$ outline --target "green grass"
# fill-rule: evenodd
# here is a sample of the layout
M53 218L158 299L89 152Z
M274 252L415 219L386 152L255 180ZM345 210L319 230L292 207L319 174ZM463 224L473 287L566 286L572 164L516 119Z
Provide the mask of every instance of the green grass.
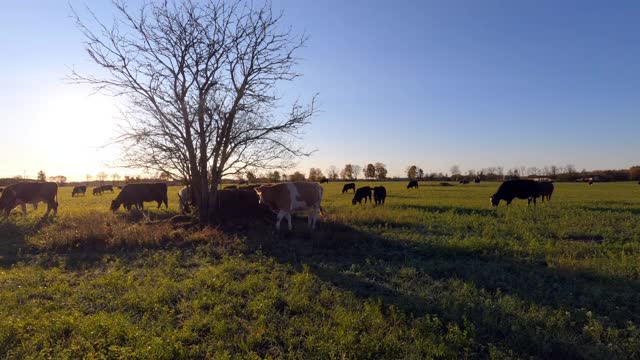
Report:
M492 210L488 202L498 183L440 186L434 183L407 191L404 183L385 183L389 195L385 207L351 206L351 195L340 194L341 183L326 184L323 205L328 215L311 234L304 218L294 219L294 232L275 233L272 221L226 223L217 229L186 230L161 221L177 214L177 188L170 188L170 210L152 208L144 214L109 213L108 207L115 194L70 198L70 188L61 188L59 217L41 222L44 206L24 219L15 214L0 222L0 358L238 358L623 358L640 357L640 187L635 183L586 184L558 183L551 202L529 207L521 200Z

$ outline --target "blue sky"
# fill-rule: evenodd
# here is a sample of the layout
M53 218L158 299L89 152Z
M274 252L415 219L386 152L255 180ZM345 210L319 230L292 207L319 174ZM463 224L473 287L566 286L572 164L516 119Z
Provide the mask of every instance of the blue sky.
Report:
M574 164L578 169L623 168L640 163L637 140L640 129L640 2L636 1L375 1L311 1L273 0L274 8L285 10L285 21L297 32L307 32L311 38L299 55L304 59L298 68L305 76L280 88L286 99L307 98L318 92L321 111L306 131L303 143L319 150L311 157L300 161L299 169L306 172L308 168L381 161L388 165L391 175L401 175L405 167L415 163L427 171L446 171L455 163L465 170L500 165L506 167ZM81 37L69 17L67 1L7 0L0 16L0 42L3 47L0 71L0 121L6 141L0 142L0 151L6 155L0 163L0 177L35 172L41 168L50 173L79 177L102 170L112 172L104 164L117 155L115 149L97 149L114 134L116 110L112 99L97 95L89 96L90 89L65 84L62 80L71 65L90 72L93 68L82 51ZM107 1L90 1L99 14L109 16Z

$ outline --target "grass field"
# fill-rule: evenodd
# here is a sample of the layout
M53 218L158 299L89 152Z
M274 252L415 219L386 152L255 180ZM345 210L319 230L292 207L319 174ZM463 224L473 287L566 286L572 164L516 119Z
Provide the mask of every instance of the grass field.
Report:
M274 233L273 221L242 222L198 231L175 228L164 220L177 213L177 188L170 189L170 210L152 210L147 214L110 214L108 207L113 195L70 198L70 188L61 188L59 216L52 221L40 221L45 205L24 219L16 215L0 221L0 358L6 358L271 358L640 358L640 186L635 183L598 183L591 187L584 184L558 183L551 202L529 207L521 200L493 210L488 202L498 183L440 186L431 182L417 190L407 190L404 183L385 183L389 195L385 207L351 206L351 195L340 195L341 183L325 184L324 207L328 215L310 235L304 218L295 219L293 232Z

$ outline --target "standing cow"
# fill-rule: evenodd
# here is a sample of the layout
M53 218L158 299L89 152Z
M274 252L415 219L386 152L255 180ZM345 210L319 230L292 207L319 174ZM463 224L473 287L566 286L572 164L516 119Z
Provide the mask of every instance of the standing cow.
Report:
M365 186L357 189L352 200L352 204L354 205L357 203L362 204L362 200L364 199L365 205L367 202L367 198L371 203L372 201L372 194L371 196L372 191L371 187L367 186Z
M547 181L540 181L542 182L538 182L538 191L542 201L544 202L545 200L550 201L552 195L554 190L554 187L553 182Z
M102 191L101 187L95 187L92 192L93 196L100 195L102 195Z
M414 180L410 180L407 186L407 189L415 188L418 189L419 187L418 181Z
M315 228L319 211L324 215L324 211L321 207L321 203L323 195L323 190L319 183L305 182L289 182L268 186L262 186L254 189L259 197L259 204L267 206L271 211L277 214L276 230L279 230L282 218L286 217L289 230L292 230L291 213L298 210L308 210L308 224L312 230Z
M81 193L84 197L87 189L87 186L83 185L78 185L80 186L74 186L73 190L72 191L72 197L79 196Z
M349 190L353 190L354 194L356 190L356 186L355 183L348 183L343 186L342 193L343 194Z
M320 181L321 185L323 183L329 183L329 179L325 177L323 177Z
M384 205L387 193L386 192L386 188L382 186L378 186L373 188L373 195L375 206L380 205Z
M509 206L514 198L527 199L529 205L533 200L534 206L536 203L536 199L539 195L539 191L538 182L531 180L509 180L502 183L496 193L490 197L491 206L497 207L500 201L505 200Z
M117 211L121 205L130 211L133 205L140 209L144 209L143 203L155 201L160 209L163 202L168 209L167 185L164 183L139 183L126 185L118 195L111 203L110 207L113 212Z
M5 188L0 197L0 210L8 216L13 208L20 205L22 210L23 216L27 216L26 204L33 204L35 209L38 202L43 202L47 203L47 210L44 216L47 217L52 209L56 216L58 206L57 197L58 185L53 182L21 182Z

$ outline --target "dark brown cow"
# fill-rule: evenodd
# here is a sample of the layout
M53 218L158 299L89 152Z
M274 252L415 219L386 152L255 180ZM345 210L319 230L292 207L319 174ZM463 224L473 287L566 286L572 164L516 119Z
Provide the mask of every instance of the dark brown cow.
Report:
M130 211L132 206L136 206L136 208L143 209L144 207L143 203L153 201L157 202L159 209L164 202L166 209L168 206L167 185L164 183L140 183L136 184L127 184L118 195L111 203L111 210L116 212L122 204L125 208Z
M232 219L249 218L253 220L271 218L272 214L271 210L265 205L259 204L259 196L253 189L247 190L240 189L238 190L221 190L217 192L216 200L217 212L217 217Z
M72 197L75 197L77 194L78 196L81 194L84 196L86 192L87 188L88 187L84 185L80 185L78 186L74 186L73 190L72 191Z
M49 215L50 211L54 210L54 216L57 215L58 202L57 201L57 195L58 187L56 183L50 182L21 182L5 188L0 197L0 211L2 211L8 216L12 209L19 205L21 206L23 215L27 216L26 204L30 203L35 205L39 202L43 202L47 203L47 210L44 217Z
M329 179L325 177L323 177L320 181L321 185L323 183L329 183Z
M542 202L546 201L544 200L550 201L552 195L554 190L554 186L553 182L547 181L542 181L538 182L538 188L539 194L541 197Z
M386 188L382 186L378 186L373 188L373 194L375 205L375 206L380 205L384 205L385 201L387 195Z
M414 188L418 189L419 187L418 181L414 180L412 180L408 183L407 188L407 189Z
M538 182L531 180L509 180L502 183L495 194L490 197L491 206L498 207L500 200L505 200L509 206L514 198L527 199L529 204L533 201L535 207L537 197L539 196L539 191Z
M100 195L102 195L102 192L101 187L95 187L92 192L93 194L93 196Z

